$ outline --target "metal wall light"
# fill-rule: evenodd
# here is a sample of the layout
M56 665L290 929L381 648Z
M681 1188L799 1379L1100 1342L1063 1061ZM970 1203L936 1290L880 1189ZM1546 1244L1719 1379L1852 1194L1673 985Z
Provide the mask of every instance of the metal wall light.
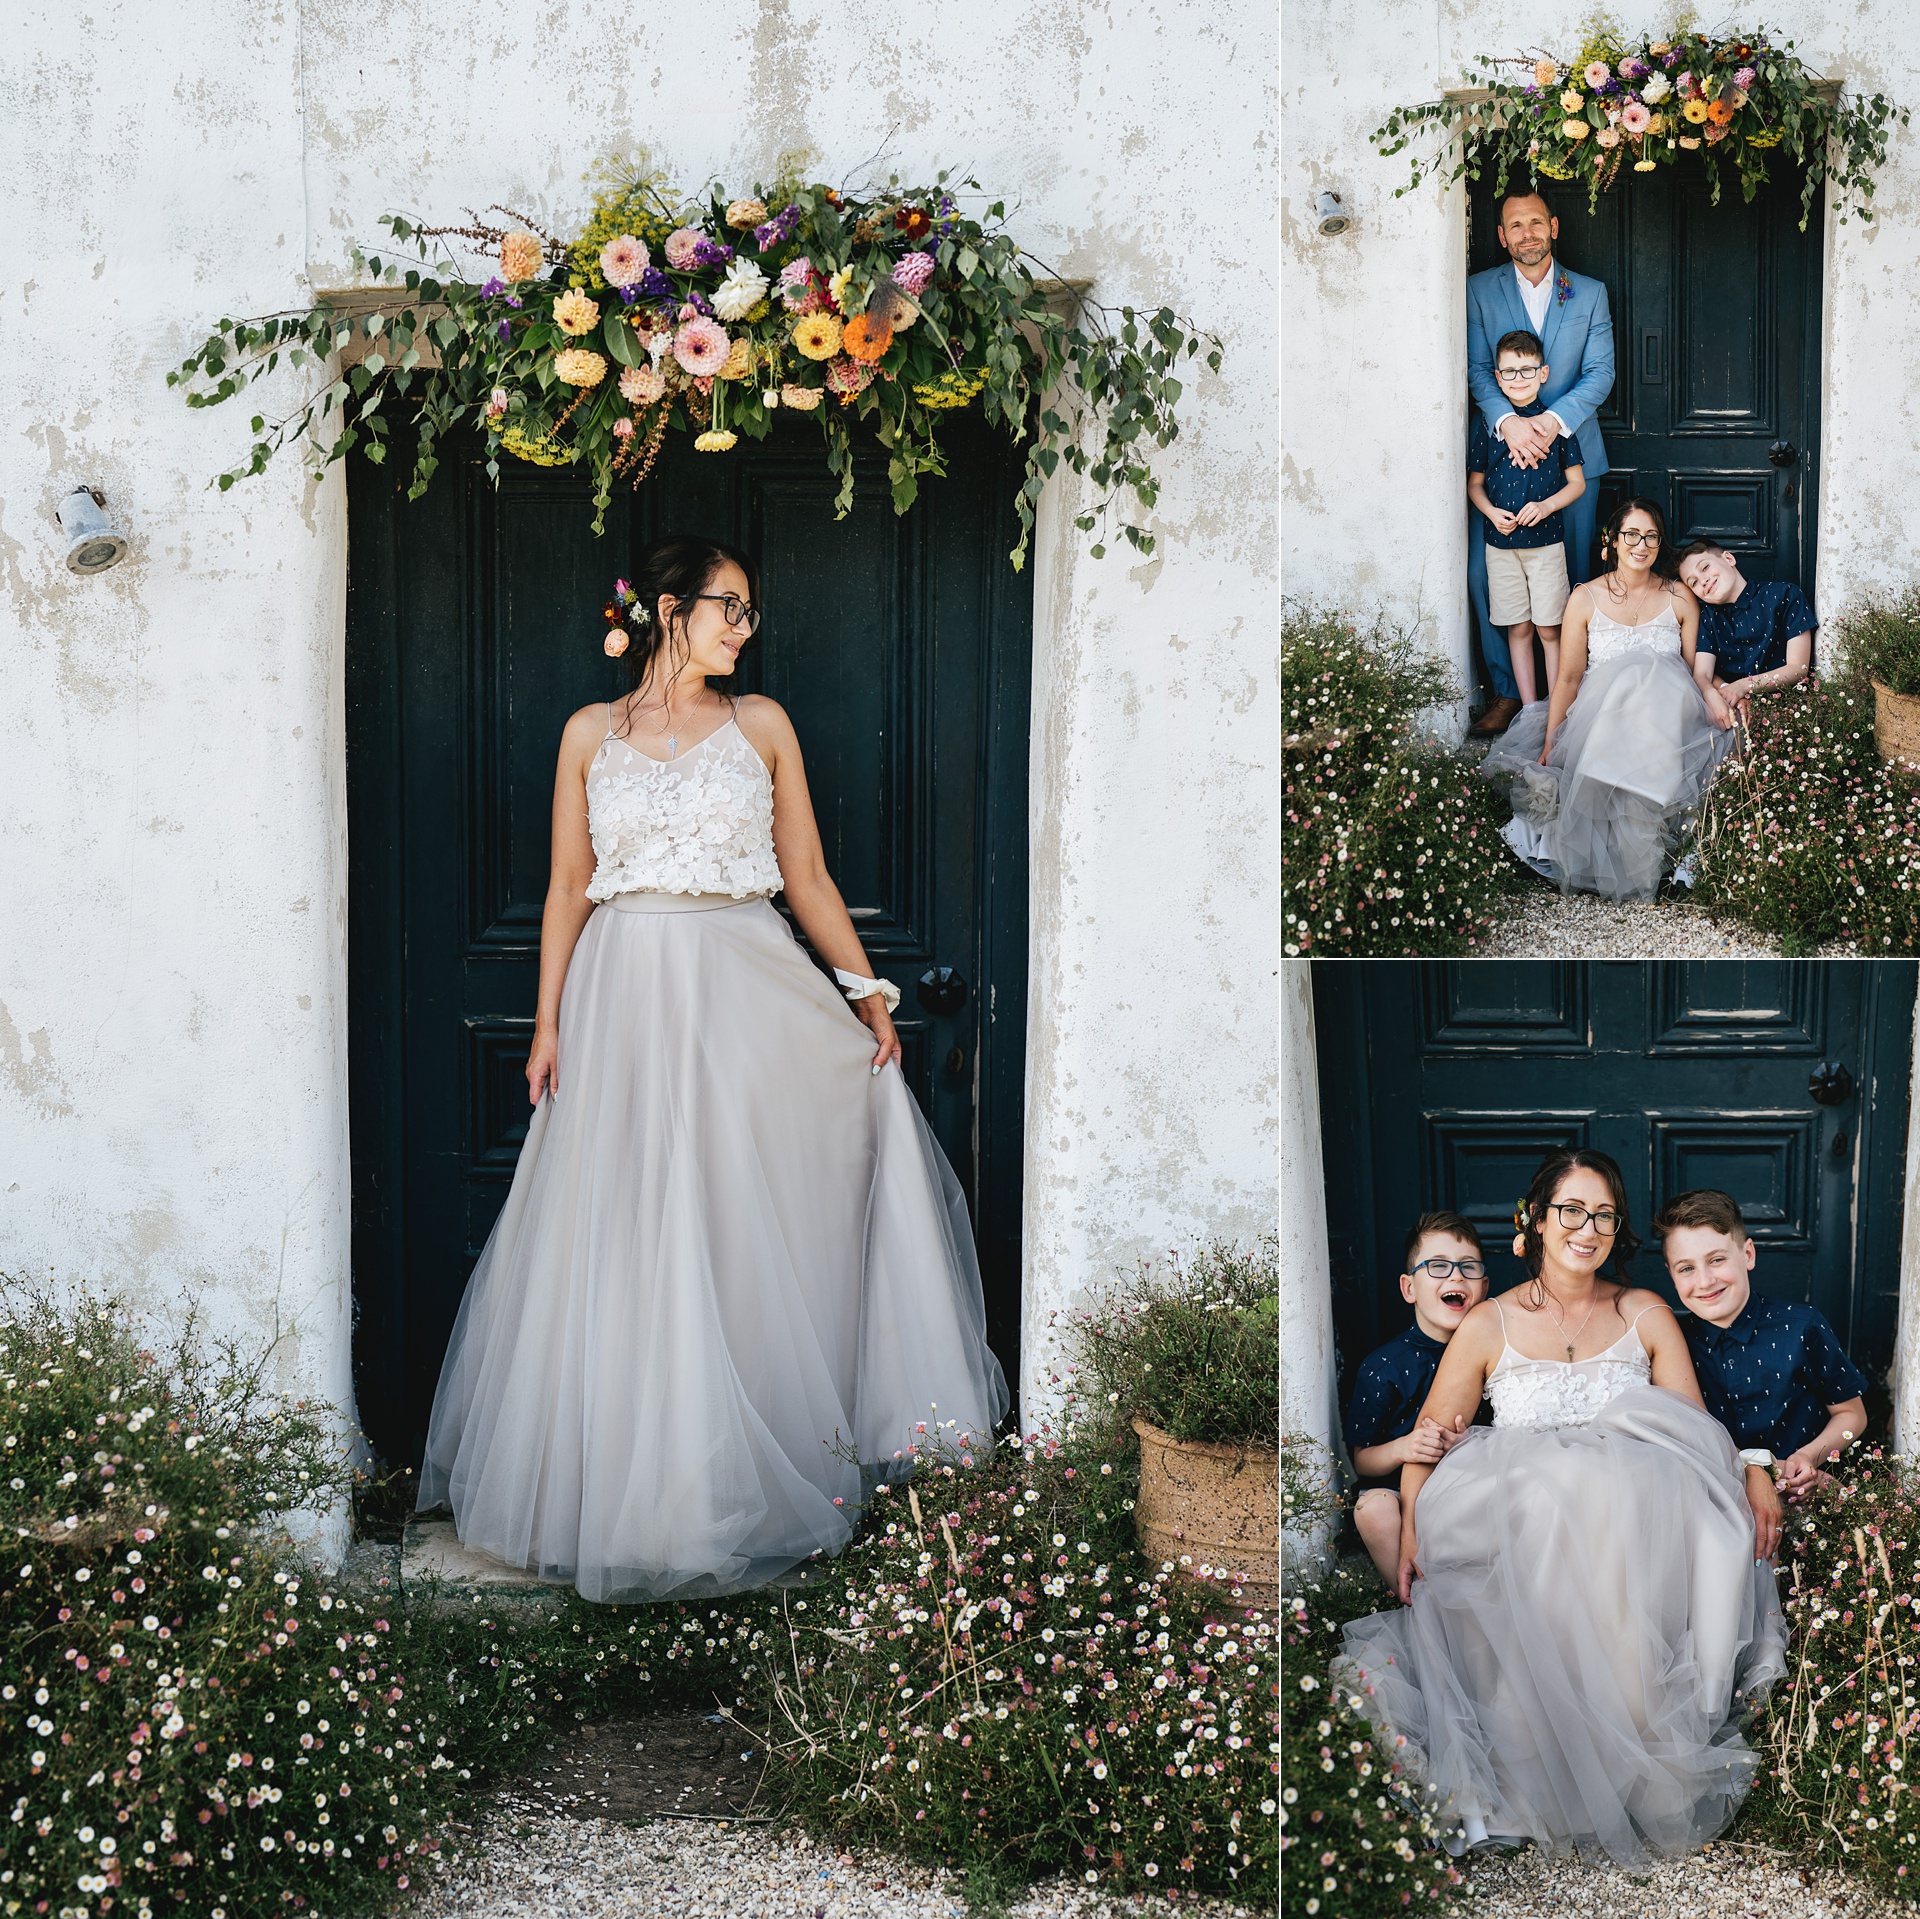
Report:
M1317 230L1323 236L1332 238L1348 230L1353 222L1344 210L1340 195L1330 190L1322 190L1318 195L1316 204Z
M84 576L100 573L119 563L128 550L128 541L106 514L104 496L96 490L84 486L77 488L60 503L56 514L68 544L64 560L69 571Z

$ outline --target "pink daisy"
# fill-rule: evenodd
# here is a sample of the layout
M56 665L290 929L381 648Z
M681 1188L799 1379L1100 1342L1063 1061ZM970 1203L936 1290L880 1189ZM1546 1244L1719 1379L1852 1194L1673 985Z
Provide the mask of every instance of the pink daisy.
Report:
M637 285L650 264L649 250L642 241L631 235L622 234L607 242L601 251L599 265L608 285L623 289Z
M717 322L702 316L684 322L677 332L674 341L674 357L687 373L697 376L712 376L724 365L731 350L732 343L724 329Z
M670 234L664 243L664 251L669 266L677 271L686 272L693 268L695 250L706 237L700 229L683 227Z
M1637 101L1632 101L1621 111L1620 122L1629 135L1642 135L1651 123L1652 115L1644 105Z

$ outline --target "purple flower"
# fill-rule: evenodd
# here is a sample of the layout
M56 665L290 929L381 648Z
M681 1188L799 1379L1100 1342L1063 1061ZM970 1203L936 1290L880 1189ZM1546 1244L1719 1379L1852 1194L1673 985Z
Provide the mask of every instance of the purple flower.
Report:
M488 279L480 288L480 296L485 299L505 291L506 282L497 275Z
M1629 56L1621 61L1620 72L1623 77L1632 80L1636 80L1644 76L1649 70L1646 63L1635 56Z
M498 326L499 337L504 342L511 342L511 322L503 319Z
M701 239L690 249L690 262L696 268L711 268L724 266L734 258L734 249L729 245L708 239Z
M767 221L754 229L755 246L762 251L788 240L798 225L801 211L797 204L790 203Z
M624 302L628 305L650 302L673 301L676 297L675 290L666 273L658 267L648 266L635 285L621 290Z

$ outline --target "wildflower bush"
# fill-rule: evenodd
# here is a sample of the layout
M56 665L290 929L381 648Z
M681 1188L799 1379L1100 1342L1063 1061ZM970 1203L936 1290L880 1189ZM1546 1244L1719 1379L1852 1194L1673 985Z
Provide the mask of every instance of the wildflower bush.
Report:
M1143 1262L1129 1288L1110 1292L1080 1324L1075 1352L1090 1379L1096 1377L1123 1417L1136 1413L1177 1440L1272 1446L1279 1425L1278 1350L1278 1241L1271 1234L1249 1249L1225 1245L1205 1246L1189 1257L1172 1254L1163 1270Z
M1790 1633L1788 1671L1763 1709L1752 1738L1766 1756L1766 1769L1746 1810L1748 1822L1803 1858L1824 1859L1911 1899L1920 1888L1920 1811L1913 1772L1920 1757L1920 1466L1874 1447L1832 1469L1835 1478L1786 1529L1780 1559L1780 1591Z
M1328 1675L1344 1623L1393 1602L1370 1566L1363 1572L1337 1565L1319 1583L1298 1585L1283 1597L1284 1680L1281 1690L1281 1909L1289 1914L1326 1915L1328 1919L1373 1919L1373 1915L1453 1912L1472 1888L1460 1865L1435 1846L1439 1833L1420 1796L1375 1745L1370 1725Z
M1878 681L1896 694L1920 695L1920 587L1909 586L1895 601L1871 601L1848 612L1834 622L1832 636L1850 674Z
M1495 907L1523 882L1500 836L1506 808L1466 754L1442 748L1422 731L1426 716L1458 699L1458 690L1445 666L1379 616L1364 633L1351 617L1307 601L1287 602L1282 617L1283 773L1283 943L1288 956L1443 955L1468 951L1486 935Z
M1861 680L1810 680L1751 701L1750 734L1742 753L1717 774L1702 808L1695 892L1707 903L1780 938L1785 950L1803 953L1827 942L1843 941L1866 953L1908 953L1920 948L1920 786L1879 760L1874 744L1872 692Z

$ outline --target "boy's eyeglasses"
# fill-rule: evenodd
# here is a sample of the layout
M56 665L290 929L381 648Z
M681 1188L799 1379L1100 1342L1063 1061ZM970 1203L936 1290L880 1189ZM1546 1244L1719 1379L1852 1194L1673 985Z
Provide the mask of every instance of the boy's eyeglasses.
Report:
M1542 372L1544 367L1538 363L1528 365L1497 368L1495 377L1502 381L1518 381L1528 379Z
M1661 538L1660 534L1654 531L1644 531L1635 530L1621 532L1617 537L1620 545L1638 548L1643 547L1657 547Z
M1570 1233L1581 1230L1590 1223L1602 1236L1612 1236L1619 1230L1620 1214L1612 1208L1591 1211L1578 1202L1557 1202L1549 1208L1558 1215L1562 1228Z
M1477 1280L1485 1276L1486 1268L1480 1260L1454 1260L1443 1256L1420 1261L1412 1270L1416 1273L1423 1269L1429 1270L1435 1278L1444 1280L1456 1275L1468 1280Z

